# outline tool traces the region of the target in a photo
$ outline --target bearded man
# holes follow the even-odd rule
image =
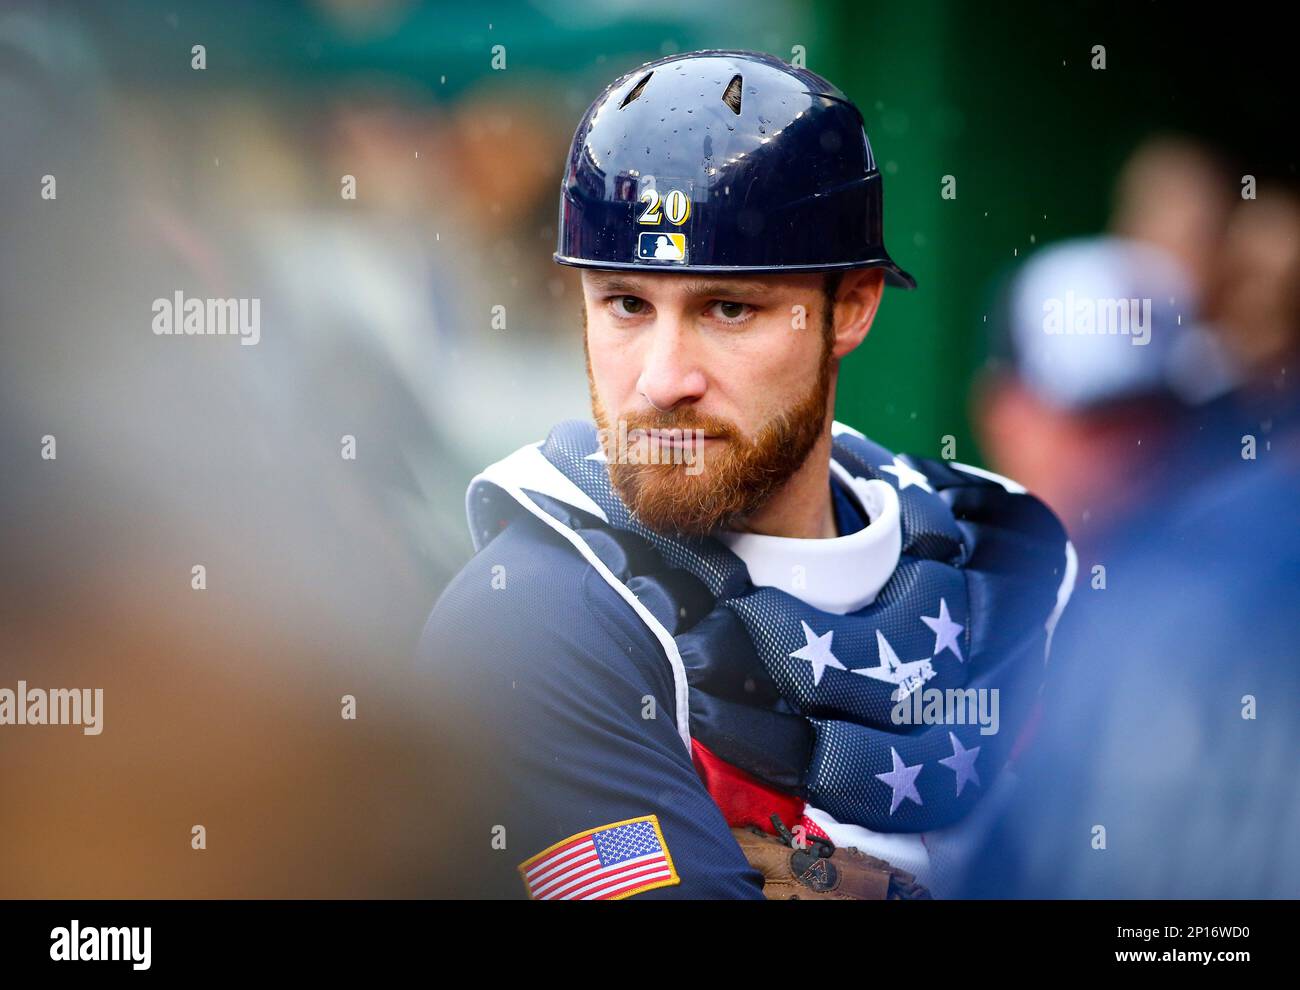
[[[579,122],[563,180],[557,262],[581,268],[585,348],[594,422],[567,422],[473,478],[466,501],[476,554],[438,599],[421,643],[428,670],[466,698],[485,737],[484,762],[473,769],[493,810],[474,809],[470,861],[486,893],[507,869],[517,892],[538,899],[807,897],[849,899],[918,897],[942,891],[962,865],[963,824],[998,782],[1034,706],[1052,628],[1074,580],[1073,553],[1055,516],[1012,481],[963,465],[896,456],[833,418],[839,363],[866,338],[886,286],[915,287],[883,247],[881,182],[858,108],[822,77],[757,52],[704,51],[652,61],[611,83]],[[999,712],[993,723],[957,716],[934,695]]]

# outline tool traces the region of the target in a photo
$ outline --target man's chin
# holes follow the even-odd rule
[[[727,529],[753,509],[753,492],[746,493],[741,486],[718,486],[718,478],[703,474],[689,474],[686,465],[640,466],[624,471],[611,467],[611,479],[620,496],[636,519],[649,528],[661,533],[700,536]]]

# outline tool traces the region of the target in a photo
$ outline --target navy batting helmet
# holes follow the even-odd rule
[[[880,267],[890,284],[912,288],[916,281],[893,262],[883,245],[882,184],[858,108],[839,90],[818,75],[761,52],[712,50],[675,55],[648,63],[614,81],[590,106],[576,130],[562,186],[557,263],[603,269],[661,269],[707,273],[794,273]]]

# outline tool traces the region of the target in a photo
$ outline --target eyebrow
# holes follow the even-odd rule
[[[728,279],[692,279],[682,283],[682,291],[687,295],[697,297],[720,297],[729,299],[768,295],[774,290],[770,284],[750,280]],[[599,291],[638,294],[646,290],[644,283],[634,277],[630,278],[616,273],[592,273],[588,276]]]

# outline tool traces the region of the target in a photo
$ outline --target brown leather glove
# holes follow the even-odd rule
[[[750,864],[764,877],[763,895],[768,899],[843,899],[866,900],[895,899],[929,899],[931,895],[926,888],[916,882],[914,876],[881,860],[849,847],[836,848],[829,840],[807,835],[805,849],[793,844],[792,834],[776,819],[781,837],[771,835],[754,826],[731,830]]]

